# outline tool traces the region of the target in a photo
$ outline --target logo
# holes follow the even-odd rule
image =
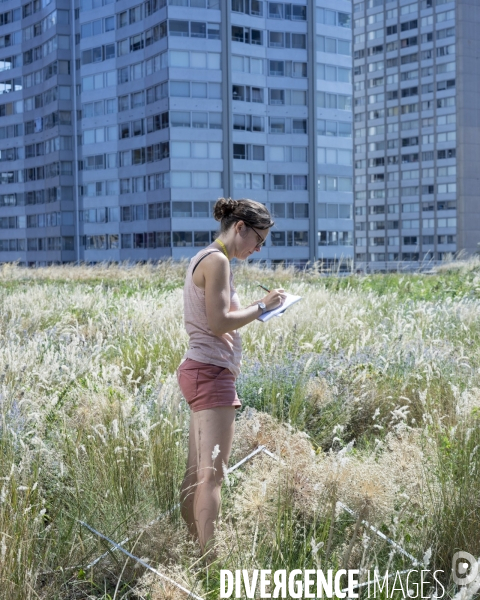
[[[476,577],[478,573],[478,564],[474,556],[467,552],[463,551],[459,551],[454,554],[452,561],[452,567],[453,579],[456,584],[462,586],[470,584]]]

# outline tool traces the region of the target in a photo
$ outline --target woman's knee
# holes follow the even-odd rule
[[[223,471],[213,466],[209,466],[198,470],[197,479],[198,484],[204,483],[210,486],[221,487],[224,477]]]

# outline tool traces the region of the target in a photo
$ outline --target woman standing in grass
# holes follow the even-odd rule
[[[234,432],[235,409],[242,406],[234,386],[240,370],[241,352],[241,339],[237,330],[258,318],[264,312],[278,307],[284,300],[283,288],[273,290],[261,300],[241,309],[238,296],[234,288],[230,262],[234,258],[244,260],[262,247],[273,223],[270,214],[263,204],[248,199],[236,200],[220,198],[214,206],[214,218],[222,223],[220,234],[210,246],[201,250],[191,261],[187,271],[184,292],[185,327],[189,336],[189,347],[177,372],[179,384],[191,410],[187,471],[181,487],[181,512],[192,536],[198,539],[203,553],[209,549],[214,537],[214,527],[220,508],[220,491],[225,467],[228,463]]]

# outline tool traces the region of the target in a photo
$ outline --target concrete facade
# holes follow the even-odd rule
[[[254,0],[231,0],[229,5],[219,0],[127,0],[35,1],[21,6],[9,0],[0,3],[4,16],[0,24],[0,154],[0,262],[16,261],[32,266],[75,261],[139,261],[189,257],[213,240],[218,224],[211,218],[213,202],[220,196],[249,197],[265,203],[275,216],[276,225],[258,259],[273,263],[284,261],[300,264],[320,258],[330,267],[341,258],[353,258],[352,76],[351,3],[347,0],[285,3]]]
[[[473,181],[475,177],[473,166],[478,152],[478,141],[470,133],[466,124],[476,113],[474,89],[478,86],[478,41],[473,33],[478,25],[478,9],[472,12],[465,1],[425,0],[361,0],[353,4],[355,160],[355,254],[357,267],[374,270],[396,270],[400,264],[408,268],[427,267],[462,249],[474,250],[476,234],[479,230]]]

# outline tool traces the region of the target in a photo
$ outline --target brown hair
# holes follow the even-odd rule
[[[275,224],[268,210],[264,205],[256,201],[249,199],[244,199],[234,200],[230,198],[219,198],[214,207],[213,213],[216,220],[221,222],[221,232],[227,231],[235,222],[242,221],[248,226],[252,226],[261,230],[269,229]]]

